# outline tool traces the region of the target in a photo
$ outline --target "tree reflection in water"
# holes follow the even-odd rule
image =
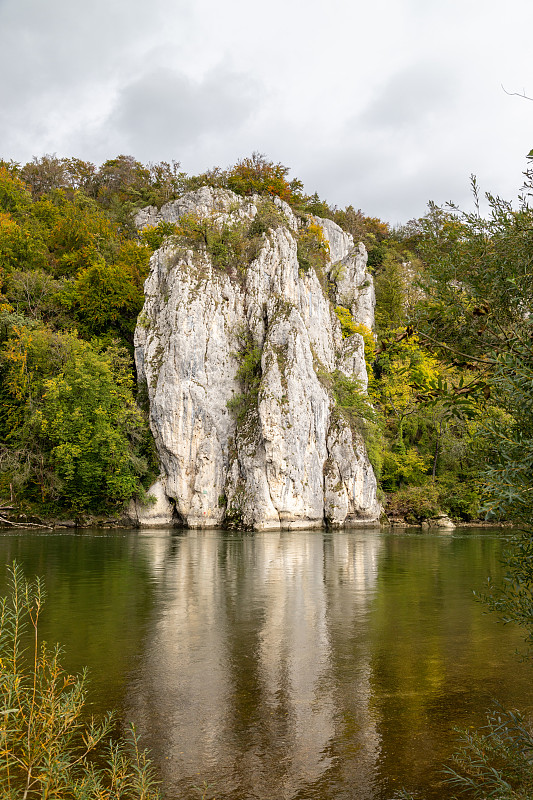
[[[290,532],[240,535],[209,531],[174,536],[175,552],[160,560],[159,581],[163,588],[159,616],[150,636],[143,668],[131,696],[131,715],[141,720],[163,767],[165,785],[171,798],[194,796],[191,786],[199,780],[210,784],[217,798],[330,797],[385,798],[399,785],[438,789],[440,765],[452,748],[452,724],[478,721],[494,694],[521,695],[521,684],[503,686],[502,660],[508,664],[516,633],[496,626],[473,599],[470,591],[498,568],[499,541],[489,535],[388,535],[374,531]]]
[[[125,719],[134,719],[161,770],[166,800],[199,798],[195,786],[210,784],[209,796],[224,800],[291,798],[387,800],[399,786],[418,790],[429,799],[442,797],[440,766],[454,748],[453,725],[481,725],[494,696],[508,707],[530,705],[528,671],[519,667],[512,652],[521,642],[519,631],[498,625],[472,597],[472,588],[482,589],[488,575],[500,578],[500,533],[455,530],[454,534],[386,533],[374,530],[247,533],[158,531],[56,536],[13,533],[0,535],[0,557],[9,564],[15,556],[27,574],[43,575],[48,593],[46,639],[64,643],[69,669],[90,668],[94,712],[117,705]]]

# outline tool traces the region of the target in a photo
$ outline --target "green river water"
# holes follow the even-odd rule
[[[487,577],[499,580],[503,531],[486,529],[458,529],[451,533],[388,533],[375,530],[244,533],[221,531],[121,531],[49,534],[5,531],[0,534],[0,563],[8,565],[16,558],[27,574],[44,577],[48,596],[42,626],[45,639],[65,645],[64,664],[71,670],[90,667],[90,710],[97,713],[116,706],[122,719],[134,721],[152,752],[163,783],[164,800],[199,798],[207,783],[206,797],[222,800],[290,800],[294,798],[388,800],[400,786],[417,790],[429,800],[449,796],[441,781],[440,767],[455,745],[453,726],[479,725],[494,698],[508,706],[532,711],[531,668],[513,653],[522,641],[518,630],[497,623],[473,597],[473,590],[483,590]],[[0,591],[5,594],[6,570],[1,568]]]

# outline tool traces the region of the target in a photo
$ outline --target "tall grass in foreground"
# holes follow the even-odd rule
[[[45,596],[44,588],[39,577],[30,583],[15,563],[10,570],[10,593],[0,600],[0,800],[135,800],[160,800],[160,795],[155,780],[153,767],[146,751],[140,749],[138,737],[132,724],[126,739],[113,739],[114,720],[113,713],[108,713],[103,720],[87,719],[84,710],[86,699],[86,673],[76,676],[68,674],[60,665],[61,650],[58,644],[52,648],[39,640],[39,620]]]

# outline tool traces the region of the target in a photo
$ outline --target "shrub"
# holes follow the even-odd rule
[[[479,729],[463,730],[456,729],[459,735],[459,747],[453,755],[450,764],[444,767],[445,781],[450,787],[454,797],[465,796],[474,800],[527,800],[532,797],[533,787],[533,772],[531,768],[533,749],[533,732],[530,724],[520,714],[498,707],[487,715],[487,724]],[[403,789],[394,795],[393,800],[415,800],[415,796]]]
[[[375,412],[369,401],[368,397],[363,391],[360,381],[348,377],[339,371],[335,371],[332,375],[332,390],[337,404],[349,417],[365,419],[371,421],[376,421],[376,416]]]
[[[356,329],[359,327],[355,321],[349,309],[341,306],[335,306],[335,313],[341,324],[342,334],[343,338],[347,338],[359,331]]]
[[[234,396],[227,404],[228,409],[232,412],[239,423],[243,422],[249,409],[257,407],[257,402],[262,373],[261,364],[262,350],[254,343],[249,334],[241,333],[240,338],[240,352],[236,355],[240,360],[239,366],[236,377],[241,385],[243,392]]]
[[[487,716],[487,725],[479,729],[471,731],[460,731],[460,747],[453,756],[453,766],[445,767],[448,783],[457,791],[462,793],[467,792],[475,800],[483,800],[487,798],[501,798],[507,800],[523,800],[532,796],[533,790],[533,773],[532,769],[533,739],[531,724],[525,721],[519,713],[497,708]]]
[[[250,256],[250,241],[247,237],[245,227],[242,223],[231,225],[226,224],[220,225],[214,218],[200,218],[192,214],[188,214],[181,217],[176,229],[177,234],[185,239],[190,245],[203,247],[209,255],[215,268],[227,272],[231,276],[240,278],[244,275]]]
[[[288,224],[281,210],[271,200],[265,200],[258,206],[257,213],[248,231],[248,237],[260,236],[270,230]]]
[[[402,488],[388,498],[386,512],[395,516],[402,516],[409,522],[417,522],[423,519],[438,516],[441,512],[438,489],[432,484],[427,484],[423,486],[407,486]]]
[[[14,564],[11,570],[11,594],[0,600],[0,769],[0,795],[3,800],[52,800],[57,797],[63,800],[157,800],[160,796],[154,777],[153,767],[146,751],[141,751],[134,727],[130,728],[129,741],[111,739],[114,726],[113,714],[109,713],[102,721],[86,720],[86,674],[74,676],[67,673],[60,664],[61,650],[39,642],[39,620],[45,596],[40,578],[29,584],[20,567]]]
[[[443,507],[451,516],[465,520],[479,519],[481,512],[481,503],[480,484],[478,479],[472,478],[462,475],[455,475],[446,475],[438,479],[439,490]]]
[[[365,362],[369,384],[368,390],[370,395],[372,395],[373,384],[374,380],[373,371],[373,365],[375,358],[376,343],[372,331],[365,325],[360,323],[356,323],[351,313],[347,308],[340,306],[334,306],[335,313],[341,324],[342,335],[345,339],[357,333],[362,336],[364,344],[364,352]]]
[[[141,241],[147,245],[153,251],[157,250],[163,243],[166,238],[176,233],[176,224],[164,221],[161,221],[155,226],[148,225],[143,228],[140,234]]]
[[[251,156],[240,161],[228,171],[226,180],[228,188],[238,194],[243,195],[264,194],[278,196],[289,203],[293,198],[293,193],[291,185],[287,179],[289,168],[285,167],[280,163],[276,164],[270,161],[262,154],[255,152]]]
[[[335,399],[337,410],[355,433],[362,435],[367,450],[367,454],[374,471],[377,480],[380,480],[383,461],[383,455],[384,443],[381,422],[361,384],[358,380],[349,378],[339,371],[328,373],[321,371],[319,376],[324,384],[331,390]]]
[[[316,271],[319,277],[323,275],[326,264],[329,260],[330,254],[329,244],[323,235],[322,228],[315,223],[310,223],[307,228],[300,235],[297,247],[297,256],[300,269],[305,272],[312,268]]]

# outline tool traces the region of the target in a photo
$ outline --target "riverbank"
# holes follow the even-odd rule
[[[92,515],[87,515],[77,518],[61,518],[53,516],[47,517],[25,512],[18,512],[7,515],[3,509],[0,518],[0,529],[41,529],[45,530],[68,529],[82,529],[99,527],[104,528],[132,528],[132,521],[124,514],[116,517]]]
[[[57,516],[47,516],[5,507],[0,510],[0,529],[30,529],[57,530],[103,528],[114,529],[144,527],[135,525],[126,513],[122,513],[115,516],[105,515],[82,515],[78,517],[64,518]],[[444,530],[452,530],[458,527],[486,528],[495,527],[503,528],[512,527],[512,523],[508,521],[497,522],[484,520],[472,520],[466,521],[454,518],[444,514],[415,521],[402,517],[383,514],[379,522],[379,527],[394,530],[402,530],[406,528],[417,528],[423,531],[439,529]]]

